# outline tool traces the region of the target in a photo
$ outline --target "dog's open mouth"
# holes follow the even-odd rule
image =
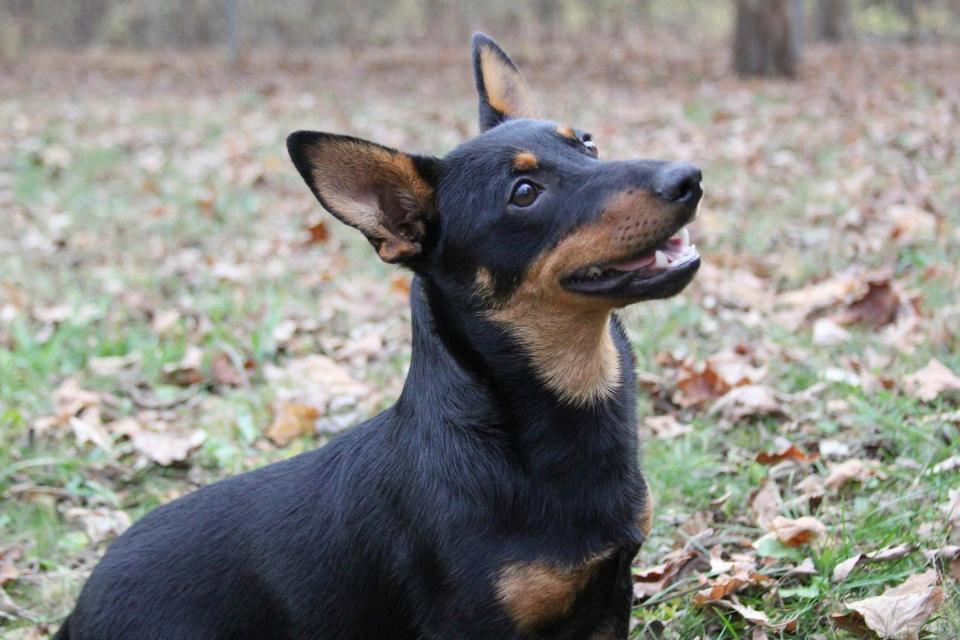
[[[700,257],[695,245],[691,243],[689,231],[684,227],[652,249],[623,259],[590,265],[580,269],[562,279],[561,284],[569,290],[584,294],[617,298],[640,299],[666,297],[676,294],[687,285],[700,266]]]

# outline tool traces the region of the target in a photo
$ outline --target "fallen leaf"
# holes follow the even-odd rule
[[[896,640],[916,640],[924,624],[940,607],[944,599],[943,589],[938,585],[939,579],[936,570],[929,570],[921,574],[913,575],[898,587],[886,589],[881,595],[845,604],[848,609],[858,615],[863,624],[881,638]],[[838,623],[842,625],[851,622],[858,622],[857,617],[849,614],[833,617],[836,622],[838,618],[849,617],[854,619]]]
[[[633,571],[633,590],[636,598],[642,600],[650,597],[662,591],[676,580],[681,572],[693,561],[701,555],[696,551],[691,549],[678,549],[667,554],[661,564]]]
[[[927,475],[945,473],[943,472],[953,471],[960,468],[960,455],[955,455],[949,457],[933,466],[927,471]]]
[[[890,238],[896,241],[903,246],[910,246],[929,241],[935,238],[936,234],[937,220],[935,216],[927,211],[916,206],[904,205],[893,205],[886,212],[886,216],[891,225]]]
[[[97,543],[112,539],[123,533],[131,525],[131,519],[124,511],[114,510],[104,507],[93,509],[74,507],[67,510],[66,515],[68,520],[80,522],[83,526],[87,536],[93,543]]]
[[[727,608],[736,612],[747,621],[758,627],[775,630],[783,630],[789,632],[796,631],[797,621],[793,620],[777,624],[772,623],[767,615],[763,612],[735,601],[720,600],[711,604]]]
[[[215,354],[210,360],[211,374],[214,383],[218,385],[238,387],[247,384],[247,377],[245,372],[241,372],[234,363],[230,356],[221,350]]]
[[[749,505],[756,515],[756,521],[759,526],[767,529],[769,525],[777,516],[782,503],[782,499],[776,482],[767,477],[763,482],[758,490],[750,498]]]
[[[924,402],[931,402],[946,394],[954,395],[960,391],[960,378],[944,365],[936,359],[931,359],[925,367],[904,378],[904,385],[907,391],[916,398]]]
[[[878,328],[891,323],[895,320],[901,301],[890,280],[877,278],[867,281],[867,290],[863,296],[849,304],[847,309],[834,318],[835,322],[840,325],[863,324],[874,328]]]
[[[668,414],[659,416],[647,416],[644,420],[643,424],[649,432],[651,437],[668,439],[676,437],[693,432],[693,427],[687,424],[680,423],[675,416]]]
[[[129,437],[135,449],[159,465],[167,466],[176,462],[185,461],[193,450],[199,447],[205,441],[205,432],[198,430],[186,432],[156,431],[141,428],[132,432]]]
[[[693,604],[697,606],[701,606],[705,604],[718,601],[735,592],[747,583],[743,580],[734,576],[723,574],[712,581],[709,587],[696,593],[692,600]]]
[[[306,244],[322,244],[328,241],[330,237],[330,233],[325,221],[321,220],[307,227],[307,229],[309,236]]]
[[[734,388],[721,397],[710,409],[710,415],[719,414],[727,420],[734,423],[749,417],[776,415],[785,415],[783,404],[774,389],[766,385],[752,384]]]
[[[757,366],[752,362],[748,349],[722,351],[708,357],[701,363],[695,364],[690,360],[681,361],[677,374],[676,385],[677,391],[674,395],[674,401],[681,406],[692,406],[701,404],[708,400],[722,396],[734,388],[758,383],[766,377],[767,367]]]
[[[769,453],[765,452],[761,452],[756,455],[756,461],[761,464],[771,465],[788,460],[800,462],[808,462],[816,460],[820,457],[816,454],[807,454],[794,444],[790,444],[777,451]]]
[[[795,547],[810,544],[825,536],[827,531],[825,525],[817,519],[811,516],[804,516],[797,519],[792,519],[777,515],[767,527],[776,537],[782,543],[790,547]]]
[[[908,544],[900,544],[886,547],[882,549],[866,554],[857,553],[835,566],[832,576],[834,582],[843,582],[855,568],[874,561],[888,561],[903,558],[913,550],[913,546]]]
[[[18,579],[21,574],[15,563],[22,558],[22,550],[20,547],[12,546],[0,550],[0,586],[12,581]]]
[[[315,433],[315,421],[321,416],[321,412],[315,406],[288,402],[281,402],[274,411],[274,420],[264,433],[278,446],[285,446],[298,437]]]
[[[813,343],[820,346],[832,346],[845,343],[850,340],[851,336],[850,332],[842,327],[832,319],[828,318],[820,318],[814,323],[813,330]]]
[[[190,386],[202,383],[205,378],[202,368],[203,358],[203,351],[195,345],[189,345],[182,359],[176,363],[168,363],[162,367],[163,379],[168,384],[180,386]]]

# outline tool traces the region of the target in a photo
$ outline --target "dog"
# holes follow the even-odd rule
[[[382,260],[411,270],[412,360],[397,404],[319,449],[210,485],[152,511],[116,540],[94,570],[56,638],[63,640],[356,640],[625,639],[628,633],[632,596],[631,563],[651,526],[651,500],[638,465],[634,357],[616,310],[632,303],[676,295],[693,279],[701,261],[684,228],[694,218],[702,194],[700,170],[689,164],[647,160],[604,162],[590,133],[541,118],[526,82],[515,64],[494,41],[478,32],[471,43],[482,133],[441,158],[411,155],[357,138],[302,130],[288,136],[288,150],[295,166],[324,208],[364,235]]]

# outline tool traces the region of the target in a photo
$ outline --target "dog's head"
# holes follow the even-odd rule
[[[473,62],[478,95],[481,134],[459,146],[443,158],[410,155],[355,138],[316,132],[297,132],[288,137],[288,149],[297,168],[321,203],[340,220],[360,230],[386,262],[403,264],[430,280],[456,309],[483,314],[513,330],[526,343],[541,341],[544,333],[568,331],[557,326],[565,317],[579,327],[590,317],[605,321],[611,309],[639,301],[675,295],[689,283],[701,262],[683,227],[693,218],[702,195],[700,171],[693,165],[652,160],[604,161],[590,133],[541,118],[527,84],[515,64],[497,44],[481,33],[473,37]]]

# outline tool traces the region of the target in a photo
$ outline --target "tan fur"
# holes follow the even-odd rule
[[[538,160],[535,155],[529,152],[520,152],[514,157],[513,164],[514,169],[521,171],[531,171],[537,169],[538,165]]]
[[[648,488],[645,505],[643,510],[640,514],[638,526],[645,536],[649,534],[652,529],[654,517],[654,499]]]
[[[557,133],[564,137],[576,140],[578,138],[574,130],[569,126],[565,125],[561,125],[557,127]]]
[[[522,75],[501,58],[497,52],[485,45],[480,48],[480,66],[488,103],[500,113],[513,118],[539,118],[539,113],[528,85]]]
[[[373,145],[347,141],[337,141],[317,145],[310,150],[313,184],[327,208],[346,223],[361,230],[376,247],[381,258],[391,263],[420,252],[420,237],[424,232],[424,220],[413,221],[414,235],[402,236],[388,228],[375,194],[377,188],[393,189],[404,203],[414,211],[427,214],[432,211],[433,190],[418,174],[409,156]]]
[[[575,566],[558,566],[539,561],[509,564],[501,569],[496,584],[498,596],[514,624],[522,631],[534,629],[550,621],[568,614],[578,594],[590,579],[599,563],[610,556],[611,550],[589,557],[585,562]]]
[[[645,191],[619,193],[611,199],[598,221],[575,232],[535,260],[511,298],[490,311],[490,318],[508,327],[525,347],[542,382],[565,401],[577,405],[585,405],[610,397],[620,382],[621,374],[618,355],[609,330],[610,311],[623,302],[578,295],[568,291],[560,285],[561,278],[585,266],[628,256],[664,233],[671,223],[668,216],[662,214],[658,201]]]
[[[492,274],[484,266],[478,269],[475,279],[475,293],[486,301],[492,301],[494,294],[494,286]]]

